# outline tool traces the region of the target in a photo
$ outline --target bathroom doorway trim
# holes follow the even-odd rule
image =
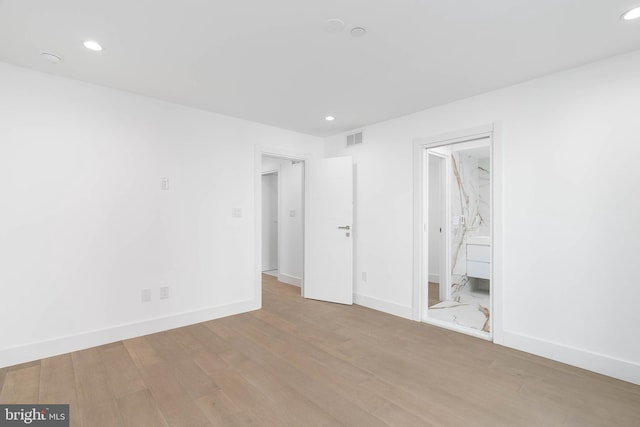
[[[489,339],[498,344],[503,344],[503,233],[502,229],[503,219],[503,179],[501,124],[497,122],[491,124],[427,137],[418,137],[413,139],[414,187],[414,226],[412,315],[414,320],[421,321],[482,338],[487,339],[486,334],[445,322],[439,322],[433,319],[423,319],[422,306],[427,303],[428,255],[427,199],[426,195],[428,170],[426,150],[458,143],[490,138],[491,144],[491,227],[492,231],[491,260],[491,323]]]

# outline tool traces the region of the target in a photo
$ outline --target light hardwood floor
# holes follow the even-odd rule
[[[640,387],[425,324],[405,320],[358,306],[346,306],[301,299],[298,288],[276,282],[274,277],[264,276],[264,309],[252,312],[46,359],[0,370],[0,403],[71,403],[71,426],[223,426],[248,425],[299,426],[316,425],[385,426],[640,426]]]
[[[437,304],[441,302],[439,296],[439,284],[437,283],[429,282],[428,285],[428,307],[430,307]]]

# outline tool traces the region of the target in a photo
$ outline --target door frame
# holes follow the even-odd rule
[[[415,138],[413,142],[414,178],[414,234],[413,287],[412,310],[414,320],[422,321],[470,335],[493,341],[499,344],[503,343],[503,276],[502,271],[503,249],[503,179],[501,124],[497,122],[491,124],[429,137]],[[428,224],[426,220],[428,212],[427,182],[428,176],[428,158],[425,153],[427,149],[446,146],[457,143],[480,139],[490,137],[491,185],[491,263],[490,302],[491,324],[489,337],[484,333],[433,319],[423,318],[423,305],[427,304],[428,272]]]
[[[297,151],[289,148],[274,146],[264,146],[256,145],[254,151],[254,218],[255,240],[254,267],[254,299],[257,303],[257,308],[262,308],[262,192],[262,156],[268,156],[288,160],[304,162],[303,179],[303,262],[302,271],[303,269],[301,284],[301,295],[303,295],[305,279],[305,265],[308,253],[308,247],[309,241],[307,229],[307,211],[306,207],[310,196],[308,181],[306,177],[309,161],[316,157],[312,154],[308,152]],[[278,255],[280,258],[280,250],[278,250]]]

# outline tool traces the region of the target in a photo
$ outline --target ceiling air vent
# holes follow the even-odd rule
[[[363,134],[362,132],[358,132],[356,133],[347,135],[346,140],[346,144],[347,146],[351,146],[361,144],[363,143]]]

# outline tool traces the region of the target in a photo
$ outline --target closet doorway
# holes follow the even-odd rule
[[[300,287],[302,286],[304,254],[304,161],[262,155],[262,233],[261,258],[262,273],[276,277],[278,281]]]

